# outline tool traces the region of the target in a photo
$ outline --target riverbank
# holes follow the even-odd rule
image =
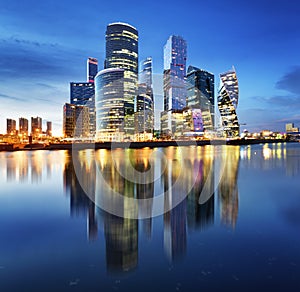
[[[230,140],[220,139],[218,140],[209,140],[187,141],[184,140],[180,141],[159,141],[137,142],[123,142],[83,143],[59,143],[46,145],[44,144],[28,144],[21,147],[20,146],[14,147],[14,145],[0,145],[0,151],[17,151],[40,150],[72,150],[73,148],[78,149],[115,149],[120,148],[124,149],[128,148],[132,149],[153,148],[161,148],[173,146],[173,147],[190,146],[222,145],[237,145],[235,146],[244,145],[262,144],[271,143],[277,143],[290,142],[283,139],[240,139]]]

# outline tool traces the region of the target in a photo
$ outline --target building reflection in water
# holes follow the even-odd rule
[[[164,213],[164,246],[165,252],[169,260],[172,261],[181,257],[186,253],[186,240],[187,242],[186,233],[186,199],[185,199],[173,208],[174,204],[173,200],[178,197],[183,193],[185,193],[184,187],[186,186],[184,183],[175,185],[183,169],[187,171],[182,162],[186,163],[186,159],[184,157],[180,160],[182,154],[178,148],[171,147],[163,149],[166,159],[166,165],[162,165],[161,168],[163,182],[164,200],[165,210],[170,210]]]
[[[42,183],[43,179],[51,179],[51,174],[53,170],[53,158],[48,161],[48,157],[52,157],[56,155],[41,151],[15,151],[17,152],[7,153],[4,161],[6,160],[6,181],[9,182],[27,183],[38,184]],[[47,168],[47,177],[43,177],[43,172],[44,168]],[[1,154],[5,156],[5,153]]]
[[[188,228],[191,230],[198,229],[203,230],[214,224],[214,205],[215,207],[214,199],[215,201],[214,193],[215,189],[214,178],[214,147],[202,147],[197,149],[197,153],[194,154],[195,159],[199,159],[199,164],[189,165],[190,169],[193,169],[194,173],[197,177],[194,185],[187,198],[187,210]],[[205,184],[207,188],[205,191],[209,193],[208,196],[208,200],[203,204],[199,204],[199,198],[205,194],[203,193]]]
[[[91,190],[91,194],[95,193],[95,170],[96,172],[95,164],[91,155],[91,151],[86,151],[86,152],[67,154],[65,157],[64,178],[64,182],[65,190],[70,196],[70,210],[71,216],[86,216],[87,220],[87,234],[89,240],[95,240],[97,237],[97,232],[98,228],[95,213],[95,205],[93,201],[87,195],[83,189],[88,188]],[[76,167],[79,167],[75,173],[74,162],[76,163]]]
[[[51,181],[54,174],[63,171],[64,187],[70,198],[70,216],[84,216],[87,221],[87,236],[89,240],[96,240],[100,224],[104,226],[104,232],[106,248],[106,260],[107,270],[112,273],[122,273],[135,269],[138,263],[138,246],[139,232],[144,232],[147,238],[151,241],[155,197],[162,194],[165,213],[162,217],[164,230],[162,239],[165,253],[171,262],[184,256],[187,249],[187,232],[196,230],[201,232],[214,224],[216,206],[220,207],[221,221],[226,225],[235,228],[238,216],[239,198],[237,183],[240,163],[246,167],[266,169],[279,167],[284,168],[288,176],[295,176],[300,174],[299,150],[292,144],[267,144],[248,146],[214,146],[153,149],[125,150],[117,149],[112,151],[106,150],[87,150],[71,153],[67,151],[24,151],[8,153],[0,152],[0,158],[3,166],[0,171],[9,183],[42,183],[46,180]],[[121,194],[124,199],[120,207],[120,217],[103,211],[98,212],[99,208],[94,203],[103,192],[108,193],[106,204],[115,205],[113,191]],[[221,163],[224,167],[220,180],[216,174],[216,156],[221,153]],[[104,189],[99,182],[99,169],[107,185]],[[184,199],[172,209],[172,205],[182,194],[186,195]],[[166,159],[161,159],[152,154],[156,151],[162,153]],[[136,205],[130,207],[130,202],[132,198],[140,199]],[[203,204],[198,203],[208,192],[209,196]],[[134,171],[143,175],[134,177]],[[129,219],[134,217],[147,219]]]
[[[176,260],[185,255],[187,246],[187,227],[191,230],[198,228],[203,229],[214,224],[214,171],[213,167],[214,151],[214,147],[209,146],[207,147],[198,147],[168,148],[164,149],[167,160],[163,175],[163,184],[165,195],[165,210],[169,210],[164,215],[164,246],[166,254],[170,261]],[[173,199],[182,194],[187,194],[186,198],[174,208],[171,208]],[[208,199],[202,204],[199,203],[200,196],[207,196]],[[178,159],[181,155],[182,159]]]
[[[143,176],[138,177],[136,185],[136,198],[140,200],[138,206],[140,217],[145,219],[141,219],[142,230],[148,239],[151,239],[152,231],[152,210],[153,206],[154,186],[154,180],[155,182],[154,173],[154,167],[153,160],[151,164],[149,158],[152,153],[151,149],[145,149],[143,150],[139,150],[131,151],[130,159],[135,169],[141,173],[147,173],[147,178]]]
[[[114,191],[124,195],[123,205],[118,207],[121,208],[120,212],[123,213],[123,217],[120,217],[104,212],[104,229],[106,245],[106,253],[107,271],[113,273],[126,272],[132,270],[137,266],[138,260],[138,220],[127,218],[131,216],[126,212],[137,212],[137,209],[126,209],[126,198],[131,198],[135,197],[135,184],[131,181],[127,180],[122,174],[126,174],[131,165],[131,162],[122,150],[115,150],[114,160],[109,151],[105,150],[100,152],[100,161],[99,159],[102,174],[106,182],[110,187],[109,191],[106,189],[102,191],[105,192]],[[111,202],[107,203],[113,204],[114,197],[111,195]],[[115,163],[120,170],[121,168],[121,173],[115,168]]]
[[[221,220],[224,224],[235,228],[237,220],[238,214],[239,201],[238,196],[238,190],[237,183],[239,166],[240,156],[240,146],[223,146],[222,153],[223,158],[222,160],[223,166],[223,170],[221,180],[218,187],[218,193],[220,202],[221,214]]]
[[[87,240],[96,240],[100,224],[104,226],[104,232],[106,247],[106,258],[107,270],[112,273],[126,272],[134,269],[138,263],[138,244],[139,232],[143,232],[150,241],[152,234],[152,214],[154,214],[154,197],[162,194],[163,202],[162,210],[166,211],[162,217],[164,226],[163,239],[165,253],[170,261],[181,258],[185,255],[187,248],[187,232],[194,230],[204,230],[215,223],[215,198],[214,193],[217,187],[221,208],[221,216],[224,223],[235,226],[238,212],[238,200],[237,181],[239,161],[239,147],[223,147],[225,166],[223,175],[218,188],[215,184],[215,163],[216,147],[212,146],[205,147],[171,147],[160,149],[117,149],[112,151],[106,150],[86,150],[69,152],[65,151],[43,151],[17,152],[6,154],[6,175],[7,181],[12,181],[38,183],[51,178],[55,172],[63,171],[63,176],[65,191],[70,195],[70,216],[84,216],[87,221]],[[98,212],[98,201],[105,192],[107,205],[115,205],[114,192],[121,194],[123,199],[120,209],[119,217],[103,211]],[[208,199],[202,204],[198,203],[204,194],[204,190],[209,194]],[[107,186],[100,184],[99,170]],[[172,209],[173,204],[183,195],[183,200]],[[139,199],[137,204],[132,206],[130,202],[132,198]],[[156,150],[163,155],[164,159],[154,155]],[[143,175],[135,177],[135,172]],[[62,168],[61,161],[65,161]],[[140,220],[131,218],[145,218]]]

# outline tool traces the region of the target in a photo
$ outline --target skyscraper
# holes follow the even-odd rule
[[[151,140],[153,137],[154,120],[153,119],[153,101],[152,97],[151,92],[148,91],[148,88],[145,83],[139,85],[137,98],[136,99],[135,125],[135,129],[136,137],[137,140]]]
[[[215,106],[214,97],[214,75],[204,70],[191,66],[189,65],[187,75],[187,107],[191,109],[201,109],[201,118],[202,116],[204,130],[214,130],[215,121],[215,115],[214,104]]]
[[[37,137],[42,134],[42,118],[38,117],[31,117],[31,134],[33,137]]]
[[[28,128],[29,130],[28,124],[28,120],[25,118],[21,118],[23,117],[19,118],[19,134],[28,136]]]
[[[63,133],[65,138],[87,138],[90,136],[89,127],[89,108],[86,106],[81,105],[77,105],[66,103],[63,108]]]
[[[16,120],[11,119],[7,119],[7,134],[10,135],[16,135]]]
[[[173,110],[182,110],[186,105],[186,89],[185,82],[186,70],[187,48],[187,44],[185,40],[180,36],[176,36],[172,35],[169,38],[164,48],[164,111]]]
[[[94,83],[94,79],[98,72],[98,60],[95,58],[89,57],[87,61],[87,82]]]
[[[95,82],[96,106],[97,128],[96,134],[97,140],[106,141],[122,141],[124,138],[124,118],[125,114],[124,89],[124,78],[125,70],[118,68],[112,68],[108,69],[105,69],[101,71],[96,75]]]
[[[52,122],[51,121],[47,121],[47,124],[46,135],[50,137],[51,135],[52,137]]]
[[[226,137],[239,137],[239,124],[237,115],[236,110],[238,103],[239,94],[238,81],[234,67],[233,69],[224,73],[220,74],[221,83],[218,95],[218,107],[220,112],[222,123]]]
[[[153,84],[152,77],[152,57],[147,57],[146,59],[141,62],[140,80],[139,83],[142,84],[146,84],[148,88],[152,89],[152,82]]]
[[[94,136],[95,134],[96,127],[95,108],[95,92],[94,83],[92,82],[71,82],[70,85],[70,103],[76,105],[87,106],[89,109],[89,125],[90,136]]]
[[[137,94],[138,74],[138,32],[136,28],[126,23],[116,22],[118,23],[112,23],[107,26],[106,35],[106,48],[105,69],[116,68],[124,69],[124,111],[125,115],[124,122],[124,126],[125,134],[129,137],[134,134],[134,100]]]
[[[148,57],[141,63],[140,82],[138,89],[138,93],[136,98],[135,107],[135,127],[136,139],[141,140],[148,140],[153,138],[154,122],[154,102],[152,84],[152,57]]]
[[[187,44],[185,40],[180,36],[171,35],[169,38],[164,48],[164,73],[163,79],[164,101],[164,112],[161,113],[161,127],[162,135],[173,135],[177,127],[176,124],[177,123],[176,118],[180,110],[181,112],[186,105],[186,87],[185,82],[186,70],[187,48]],[[180,124],[182,121],[182,112],[181,114],[180,120]]]

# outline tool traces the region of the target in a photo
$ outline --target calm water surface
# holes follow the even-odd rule
[[[65,151],[0,152],[0,292],[13,291],[299,291],[300,259],[300,149],[299,143],[246,146],[216,146],[131,150],[106,150],[69,152]],[[107,210],[115,210],[115,204],[119,216],[110,214]],[[118,203],[115,194],[121,194],[122,201]]]

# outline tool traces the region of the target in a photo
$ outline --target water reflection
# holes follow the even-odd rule
[[[223,163],[225,163],[223,174],[219,184],[218,191],[220,201],[221,209],[221,222],[234,228],[235,228],[237,220],[238,214],[238,208],[239,204],[238,199],[238,189],[237,184],[238,174],[240,155],[240,151],[239,147],[231,147],[229,146],[224,148],[224,159]]]
[[[245,146],[241,147],[240,157],[245,167],[249,168],[253,168],[266,170],[270,170],[274,168],[281,168],[285,170],[287,176],[297,176],[300,172],[300,162],[298,158],[298,154],[299,152],[298,147],[298,143],[290,143],[292,144],[283,143],[273,144],[256,145],[250,146]]]
[[[222,146],[192,147],[155,149],[125,150],[117,149],[113,151],[103,150],[92,151],[88,150],[71,153],[66,151],[36,151],[5,153],[0,153],[2,178],[9,184],[15,183],[26,184],[39,184],[52,181],[54,176],[62,176],[65,192],[69,196],[70,212],[71,217],[83,217],[87,224],[87,239],[97,243],[99,232],[103,233],[105,239],[106,261],[107,271],[114,273],[127,272],[135,269],[138,264],[139,246],[139,238],[142,232],[149,241],[153,240],[153,221],[152,216],[156,207],[155,201],[157,196],[163,195],[163,209],[165,213],[161,216],[163,231],[161,235],[162,249],[168,260],[172,262],[184,257],[188,249],[188,233],[193,232],[203,232],[212,227],[217,220],[216,214],[220,213],[220,220],[227,228],[235,228],[238,223],[238,214],[240,201],[238,187],[239,168],[242,163],[244,168],[261,168],[266,170],[276,167],[284,168],[287,175],[294,176],[299,175],[300,171],[299,149],[281,144],[272,144],[250,146]],[[94,202],[101,201],[101,197],[104,192],[108,195],[118,191],[124,198],[121,208],[124,218],[101,211]],[[216,156],[221,152],[221,163],[224,167],[220,179],[216,174]],[[203,205],[198,200],[204,195],[204,190],[211,194]],[[172,209],[173,202],[183,194],[187,196]],[[141,199],[136,205],[128,207],[131,198]],[[106,197],[106,204],[115,204],[113,195]],[[101,185],[99,178],[99,169],[107,185]],[[129,219],[132,214],[139,216],[147,219]],[[154,156],[155,151],[159,152],[162,156]],[[86,195],[85,189],[89,189],[89,196]],[[136,177],[136,173],[147,174]]]
[[[72,158],[68,153],[65,157],[63,174],[65,190],[68,194],[70,198],[70,212],[71,216],[85,216],[87,219],[87,234],[89,240],[95,240],[97,237],[98,228],[95,213],[95,205],[93,201],[87,196],[82,187],[81,183],[88,184],[90,188],[95,188],[95,170],[91,166],[94,164],[90,164],[88,160],[82,159],[83,163],[81,161],[81,172],[77,172],[81,174],[80,182],[75,172],[73,163]],[[73,159],[79,159],[77,157]]]

